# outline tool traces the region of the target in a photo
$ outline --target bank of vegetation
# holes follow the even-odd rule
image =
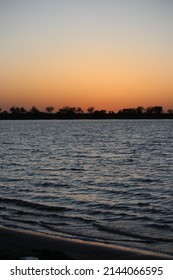
[[[80,107],[71,107],[67,106],[60,108],[56,113],[53,106],[49,106],[45,108],[45,111],[41,111],[34,106],[30,110],[26,110],[24,107],[20,107],[12,106],[9,111],[4,110],[0,108],[0,119],[151,119],[149,118],[156,119],[169,118],[169,119],[173,118],[173,109],[170,109],[167,111],[165,113],[162,106],[155,106],[146,108],[146,109],[141,106],[134,108],[126,108],[118,111],[118,112],[102,110],[97,110],[93,107],[89,107],[86,112]]]

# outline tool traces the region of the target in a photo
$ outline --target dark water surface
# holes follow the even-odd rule
[[[173,254],[173,120],[64,120],[28,121],[0,121],[0,224],[8,227],[24,229],[46,233],[54,235],[84,239],[145,249]]]

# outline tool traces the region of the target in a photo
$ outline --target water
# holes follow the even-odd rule
[[[8,227],[41,232],[53,235],[77,238],[150,250],[157,252],[163,252],[173,255],[173,139],[173,120],[74,120],[4,121],[0,120],[0,127],[0,224]]]

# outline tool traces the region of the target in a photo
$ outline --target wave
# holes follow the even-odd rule
[[[162,232],[164,230],[172,230],[172,226],[167,224],[162,225],[164,224],[154,223],[150,225],[147,226],[153,227],[160,230],[161,228]]]
[[[41,183],[36,183],[35,182],[34,187],[46,187],[46,188],[50,187],[54,187],[57,188],[55,187],[60,188],[65,187],[65,188],[70,186],[67,184],[58,183],[49,181]],[[42,190],[43,192],[46,190]]]
[[[2,178],[1,177],[0,182],[18,182],[22,180],[19,178]]]
[[[150,243],[157,242],[173,242],[173,239],[171,238],[152,237],[151,236],[143,235],[139,233],[132,232],[124,230],[125,229],[115,228],[109,227],[105,225],[103,225],[96,223],[95,225],[99,230],[103,230],[104,231],[121,235],[128,237],[136,238],[143,241],[148,243],[149,241]]]
[[[38,222],[36,221],[30,220],[26,220],[15,218],[10,217],[6,216],[5,219],[11,221],[18,222],[24,224],[22,223],[27,224],[34,225],[38,225]]]
[[[16,199],[2,198],[1,199],[0,197],[0,202],[4,203],[15,204],[17,206],[19,206],[31,208],[44,211],[44,210],[47,211],[65,211],[69,210],[69,208],[61,206],[52,206],[48,205],[50,206],[44,204],[40,204],[32,202]]]

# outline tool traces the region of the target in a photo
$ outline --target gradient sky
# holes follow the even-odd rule
[[[33,105],[43,109],[50,104],[57,109],[65,105],[86,108],[93,105],[96,109],[118,110],[124,108],[141,106],[146,107],[150,106],[161,105],[166,109],[173,108],[173,0],[28,0],[0,0],[0,107],[7,110],[12,106],[23,106],[28,109]]]

